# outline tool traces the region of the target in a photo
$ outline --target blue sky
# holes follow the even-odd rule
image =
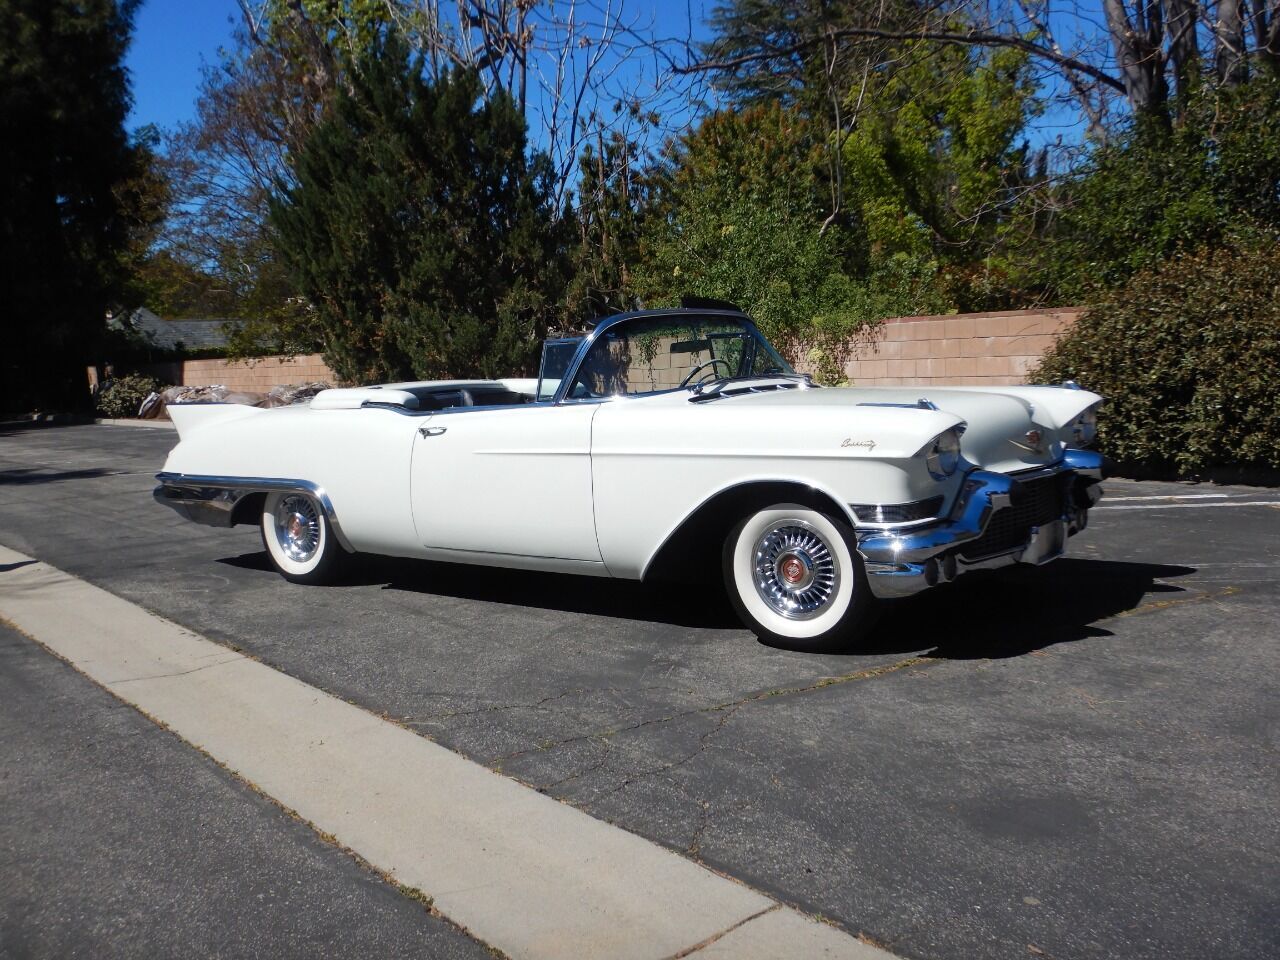
[[[136,16],[134,37],[127,59],[133,85],[134,107],[127,126],[132,130],[147,124],[169,127],[192,118],[203,63],[217,63],[219,48],[229,45],[234,24],[241,16],[237,0],[145,0]],[[661,22],[684,24],[690,14],[701,24],[704,0],[633,0],[624,6],[628,13]]]
[[[241,15],[236,0],[144,0],[136,18],[134,38],[127,59],[133,83],[134,107],[127,124],[132,131],[148,123],[168,128],[193,118],[202,64],[218,62],[220,48],[230,44],[233,27]],[[657,24],[659,34],[683,33],[690,16],[694,20],[696,32],[705,34],[704,12],[714,0],[627,0],[624,7],[628,15]],[[1073,106],[1054,106],[1027,134],[1034,145],[1053,142],[1060,134],[1067,143],[1077,142],[1084,133],[1080,115]],[[1089,10],[1098,0],[1084,0],[1082,10]]]
[[[192,118],[202,62],[217,62],[219,47],[229,44],[233,19],[240,17],[237,0],[145,0],[136,17],[134,35],[127,59],[133,83],[134,107],[129,120],[130,130],[149,123],[167,127]]]

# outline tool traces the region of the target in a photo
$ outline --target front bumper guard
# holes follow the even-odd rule
[[[1043,564],[1064,555],[1067,538],[1085,528],[1088,509],[1102,496],[1099,483],[1107,472],[1107,459],[1091,450],[1067,450],[1063,459],[1053,466],[1020,475],[1008,475],[977,469],[968,474],[948,520],[921,530],[875,530],[859,536],[859,553],[863,557],[872,593],[881,599],[913,595],[970,570],[996,568],[1016,563]],[[1025,541],[992,555],[969,559],[959,556],[962,545],[982,537],[995,513],[1012,506],[1019,495],[1021,482],[1058,476],[1065,492],[1061,516],[1028,528]]]

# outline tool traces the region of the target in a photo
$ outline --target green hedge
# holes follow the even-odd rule
[[[1033,379],[1041,383],[1072,379],[1107,398],[1099,424],[1099,448],[1125,465],[1189,476],[1215,468],[1280,468],[1280,244],[1274,236],[1253,237],[1176,256],[1142,272],[1092,306],[1044,359]]]

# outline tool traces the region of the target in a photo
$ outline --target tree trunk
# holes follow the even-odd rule
[[[1219,81],[1228,86],[1237,85],[1247,79],[1247,60],[1240,0],[1219,0],[1217,10],[1218,16],[1213,26],[1214,31],[1216,67]]]
[[[1155,114],[1163,107],[1167,96],[1167,89],[1163,75],[1163,57],[1159,48],[1152,49],[1145,34],[1146,30],[1137,31],[1131,21],[1123,0],[1103,0],[1103,8],[1117,63],[1124,81],[1127,99],[1135,113]]]
[[[1166,0],[1166,18],[1170,38],[1169,53],[1176,84],[1176,94],[1180,100],[1185,101],[1200,72],[1200,62],[1196,39],[1197,7],[1195,0]]]
[[[1254,15],[1253,20],[1257,55],[1274,71],[1280,74],[1280,0],[1253,0]]]

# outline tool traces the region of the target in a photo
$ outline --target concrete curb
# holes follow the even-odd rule
[[[207,753],[396,880],[429,895],[439,912],[512,957],[658,960],[675,957],[795,958],[800,957],[890,960],[890,955],[663,848],[492,772],[441,746],[34,559],[0,546],[0,615],[128,703]]]
[[[158,420],[125,419],[101,418],[93,421],[96,425],[117,426],[124,426],[174,429],[174,422],[168,419]]]

